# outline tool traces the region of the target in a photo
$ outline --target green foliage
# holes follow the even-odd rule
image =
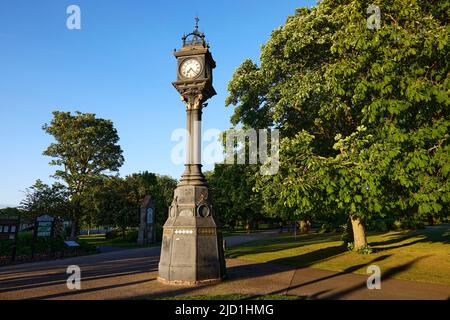
[[[4,209],[0,209],[0,215],[9,216],[16,216],[20,217],[25,215],[25,213],[23,210],[16,208],[2,208]]]
[[[206,177],[210,187],[213,198],[214,213],[221,225],[232,229],[236,228],[239,221],[243,221],[247,223],[261,219],[262,205],[261,195],[254,190],[256,178],[256,174],[259,169],[256,165],[224,165],[216,165],[214,171],[206,173]]]
[[[347,247],[349,251],[354,251],[360,254],[365,255],[371,254],[373,253],[373,249],[368,245],[367,245],[360,247],[356,250],[355,250],[353,242],[349,242],[348,244],[347,242]]]
[[[63,180],[66,184],[71,206],[71,217],[74,223],[71,236],[74,236],[80,219],[84,217],[85,211],[81,206],[84,193],[89,186],[95,185],[105,172],[113,172],[118,171],[124,161],[121,148],[118,144],[119,137],[112,121],[98,118],[94,114],[77,112],[73,115],[69,112],[54,111],[51,123],[43,125],[43,130],[57,141],[50,144],[43,154],[53,158],[49,164],[61,168],[55,171],[54,177]]]
[[[25,198],[21,203],[21,209],[30,217],[35,217],[43,214],[47,214],[55,216],[66,216],[70,214],[70,204],[68,192],[66,187],[60,183],[56,183],[50,186],[42,182],[41,180],[37,180],[34,185],[26,189]]]
[[[74,248],[70,248],[66,246],[62,237],[40,237],[35,239],[35,255],[50,255],[53,251],[55,254],[64,252],[67,255],[75,254],[75,251],[85,254],[95,252],[96,250],[95,246],[90,245],[84,241],[79,241],[80,247]],[[17,256],[26,256],[30,257],[32,253],[33,240],[33,236],[32,232],[20,232],[17,241],[17,250],[16,252]],[[0,241],[0,256],[10,256],[12,252],[13,241]]]
[[[416,218],[412,217],[408,217],[395,221],[394,224],[394,229],[399,230],[410,230],[423,229],[425,228],[425,224],[421,221],[420,221]]]
[[[126,231],[130,227],[138,227],[139,223],[140,206],[142,201],[146,195],[150,195],[155,203],[156,221],[156,225],[162,226],[167,217],[169,207],[173,197],[173,191],[176,187],[177,181],[167,176],[162,176],[147,172],[135,174],[123,178],[117,177],[105,177],[97,181],[95,185],[90,186],[83,195],[82,205],[87,211],[85,225],[103,225],[116,226],[121,228],[121,232]]]
[[[136,230],[128,230],[128,228],[125,232],[125,235],[124,240],[128,241],[126,242],[136,243],[138,238],[138,231]],[[123,238],[123,235],[121,231],[119,230],[111,230],[105,234],[105,239],[110,240],[116,239]]]
[[[324,0],[315,7],[298,9],[295,15],[289,17],[282,28],[274,30],[266,45],[262,46],[260,66],[247,59],[237,70],[228,86],[229,94],[225,104],[235,106],[232,124],[258,128],[272,125],[281,130],[280,169],[278,175],[257,177],[256,188],[261,192],[265,207],[276,207],[278,212],[295,217],[326,221],[335,215],[360,217],[367,225],[375,225],[377,221],[408,216],[422,219],[428,216],[444,217],[449,215],[450,190],[449,173],[450,154],[449,137],[450,74],[448,13],[449,7],[447,1],[403,0],[375,1],[382,11],[382,28],[376,31],[366,27],[366,8],[373,2],[350,0]]]

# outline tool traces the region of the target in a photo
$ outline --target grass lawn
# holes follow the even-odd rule
[[[79,240],[84,241],[92,245],[99,246],[108,246],[120,248],[135,248],[142,247],[135,242],[131,242],[123,239],[122,238],[110,239],[106,239],[105,234],[94,234],[90,235],[82,235],[78,237]],[[157,244],[151,244],[153,245],[148,245],[150,246],[154,246]]]
[[[227,257],[262,262],[268,262],[301,267],[311,267],[336,271],[366,274],[367,266],[374,264],[379,266],[384,276],[402,279],[450,285],[450,224],[442,224],[421,230],[411,231],[396,231],[384,233],[372,233],[368,235],[368,242],[375,251],[369,255],[362,255],[348,251],[343,245],[338,234],[315,234],[301,235],[295,240],[293,235],[283,235],[272,238],[250,242],[227,250]]]
[[[269,230],[270,229],[267,229],[263,230],[251,230],[248,232],[245,230],[240,230],[230,231],[228,230],[222,231],[222,235],[223,237],[238,236],[248,234],[259,233],[264,232]]]

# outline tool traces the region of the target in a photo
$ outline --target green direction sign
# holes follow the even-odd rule
[[[36,223],[35,227],[36,232],[35,236],[40,237],[48,237],[52,236],[52,231],[54,220],[54,218],[48,215],[44,215],[36,218]]]
[[[49,221],[45,221],[43,222],[38,222],[37,235],[39,237],[47,237],[51,236],[52,224],[53,223]]]

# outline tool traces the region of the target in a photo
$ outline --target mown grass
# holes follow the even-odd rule
[[[223,237],[238,236],[249,234],[261,233],[269,230],[270,229],[266,229],[264,230],[252,230],[248,231],[244,230],[234,230],[236,231],[226,230],[222,231],[222,235]]]
[[[106,238],[105,234],[93,234],[91,235],[80,235],[78,238],[79,240],[84,241],[92,245],[99,246],[108,246],[120,248],[133,248],[142,247],[139,245],[135,242],[130,242],[129,240],[120,238],[110,239],[106,239]]]
[[[368,255],[363,255],[353,252],[349,252],[343,244],[338,234],[317,234],[299,235],[295,240],[293,235],[281,235],[277,237],[246,243],[228,250],[227,257],[236,258],[260,262],[268,262],[289,265],[299,267],[311,267],[336,271],[366,274],[368,265],[374,264],[379,266],[384,276],[401,279],[450,285],[450,224],[442,224],[421,230],[409,231],[395,231],[383,233],[373,233],[368,235],[368,242],[375,252]]]

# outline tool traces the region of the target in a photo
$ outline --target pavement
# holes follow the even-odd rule
[[[103,253],[95,255],[71,258],[67,259],[10,266],[0,268],[0,300],[24,299],[67,300],[128,299],[150,299],[182,295],[211,295],[242,294],[255,295],[282,294],[308,297],[312,299],[381,299],[385,300],[410,299],[414,300],[443,299],[450,299],[450,286],[401,280],[383,277],[380,290],[368,290],[366,284],[367,276],[343,272],[338,272],[309,268],[298,268],[267,263],[258,263],[235,259],[227,259],[227,267],[228,279],[218,284],[206,286],[182,286],[166,285],[157,281],[160,247],[150,247]],[[81,290],[68,290],[66,283],[68,276],[66,270],[69,265],[78,265],[81,269]],[[276,231],[231,237],[226,238],[228,247],[247,242],[272,236]]]

